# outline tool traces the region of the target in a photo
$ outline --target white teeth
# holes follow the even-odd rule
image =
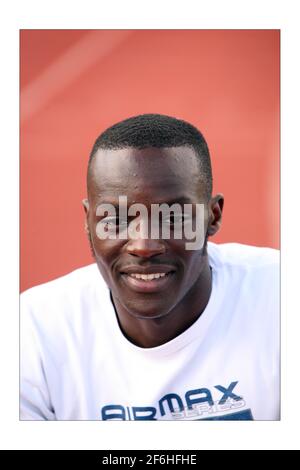
[[[137,274],[130,274],[130,276],[137,279],[141,279],[145,281],[149,281],[151,280],[160,278],[165,276],[167,274],[165,273],[161,273],[145,274],[141,274],[135,273]]]

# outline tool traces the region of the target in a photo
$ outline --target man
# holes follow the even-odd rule
[[[223,206],[223,195],[212,196],[212,178],[209,152],[203,136],[195,127],[185,121],[162,115],[151,114],[133,117],[114,125],[98,136],[91,153],[88,167],[87,186],[88,198],[83,201],[86,218],[86,229],[95,263],[56,280],[31,289],[22,294],[21,325],[21,418],[41,420],[252,420],[279,420],[279,359],[278,254],[276,250],[232,244],[217,245],[207,240],[219,230]],[[154,211],[163,206],[173,210]]]

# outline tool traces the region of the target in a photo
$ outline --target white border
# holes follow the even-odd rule
[[[1,21],[1,130],[1,160],[0,183],[2,208],[1,243],[1,324],[0,329],[1,387],[1,448],[6,449],[156,449],[288,449],[299,448],[299,415],[298,396],[300,388],[299,377],[300,314],[299,301],[299,247],[298,226],[299,222],[297,188],[299,171],[299,34],[297,1],[286,2],[253,0],[248,2],[232,1],[158,1],[144,2],[135,0],[117,1],[55,1],[47,2],[21,0],[8,2],[2,6]],[[184,28],[227,29],[282,29],[282,256],[282,360],[283,364],[282,383],[283,387],[282,400],[283,418],[281,422],[245,422],[167,423],[41,422],[18,422],[18,261],[18,96],[18,28],[81,29]]]

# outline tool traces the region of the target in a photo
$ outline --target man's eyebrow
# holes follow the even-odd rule
[[[186,197],[181,197],[176,199],[164,201],[157,204],[167,203],[165,204],[168,204],[170,206],[177,203],[178,204],[182,205],[185,204],[192,204],[193,202],[190,198]]]
[[[163,200],[150,203],[153,204],[158,204],[158,205],[162,204],[166,204],[170,206],[174,204],[181,204],[179,205],[188,204],[192,204],[193,202],[190,198],[183,196],[178,198],[169,200]],[[119,208],[119,201],[114,198],[115,199],[108,199],[104,200],[97,204],[109,204],[113,206],[117,209]],[[134,201],[134,203],[138,203],[140,201]],[[130,205],[129,201],[127,201],[127,204]]]

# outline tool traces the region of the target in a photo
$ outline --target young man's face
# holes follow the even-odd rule
[[[205,188],[200,176],[198,163],[193,150],[187,146],[182,147],[157,149],[153,148],[141,149],[128,148],[117,150],[98,150],[93,162],[89,179],[89,198],[85,205],[91,246],[98,266],[115,299],[132,315],[139,318],[158,318],[166,315],[178,305],[193,286],[199,277],[206,260],[206,249],[186,250],[186,238],[176,239],[172,236],[167,240],[161,236],[154,238],[143,236],[133,238],[128,235],[126,239],[102,239],[97,234],[97,224],[105,218],[96,214],[99,204],[113,204],[119,211],[119,196],[127,196],[127,208],[136,203],[142,204],[148,209],[150,229],[151,204],[173,203],[186,204],[204,204],[204,234],[206,235],[209,224],[210,210],[205,194]],[[129,223],[136,217],[128,217]],[[153,280],[151,274],[159,274]],[[116,224],[124,222],[116,219]]]

